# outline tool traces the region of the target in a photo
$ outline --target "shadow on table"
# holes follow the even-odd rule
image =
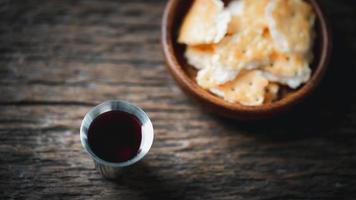
[[[162,171],[159,176],[155,171],[157,168],[149,166],[143,161],[142,161],[127,169],[117,180],[112,180],[115,184],[126,187],[144,199],[150,200],[163,199],[173,199],[182,200],[186,199],[184,192],[186,188],[182,181],[174,179],[170,180],[168,176],[166,177],[162,176]]]

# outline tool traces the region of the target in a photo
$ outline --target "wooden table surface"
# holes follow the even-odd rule
[[[248,123],[232,121],[215,116],[184,95],[166,71],[160,49],[160,22],[166,0],[76,0],[53,0],[49,1],[29,0],[0,0],[0,199],[180,199],[225,199],[302,200],[356,199],[356,80],[356,0],[322,0],[333,25],[334,35],[334,51],[331,64],[324,82],[314,95],[292,112],[278,119],[268,121]],[[117,182],[105,181],[95,169],[91,160],[81,147],[79,136],[79,129],[82,118],[91,107],[107,99],[124,99],[140,106],[151,116],[155,130],[155,140],[151,151],[140,164],[137,170],[125,175]]]

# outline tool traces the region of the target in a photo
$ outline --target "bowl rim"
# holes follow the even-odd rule
[[[237,113],[262,114],[270,114],[277,113],[295,105],[311,94],[319,84],[324,75],[329,63],[333,44],[332,43],[332,32],[327,17],[322,9],[318,0],[307,0],[313,8],[320,25],[320,35],[322,35],[320,42],[322,46],[319,59],[308,82],[287,96],[275,102],[267,103],[257,106],[245,106],[238,103],[229,103],[198,86],[186,73],[181,65],[180,65],[174,50],[175,42],[171,32],[174,21],[175,10],[178,4],[182,0],[169,0],[166,5],[163,15],[161,27],[161,42],[163,53],[167,67],[175,80],[182,89],[190,94],[211,105],[217,106],[220,108]]]

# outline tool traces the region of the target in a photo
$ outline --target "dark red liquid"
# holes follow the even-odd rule
[[[88,139],[89,145],[94,153],[100,158],[106,161],[113,162],[121,162],[126,161],[136,156],[138,152],[140,145],[142,136],[141,133],[141,127],[142,125],[138,118],[131,114],[125,112],[119,111],[110,111],[102,114],[95,118],[89,128],[88,135]]]

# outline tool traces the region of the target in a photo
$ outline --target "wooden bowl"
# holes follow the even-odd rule
[[[227,117],[243,120],[249,120],[270,118],[290,110],[294,106],[302,101],[313,92],[320,82],[326,70],[328,63],[332,47],[331,32],[328,25],[326,17],[322,10],[318,0],[307,0],[313,7],[317,17],[315,28],[316,32],[316,37],[314,45],[314,60],[311,65],[312,75],[308,82],[296,90],[294,90],[279,100],[272,103],[267,103],[260,106],[246,106],[236,103],[229,103],[198,86],[195,80],[194,72],[193,68],[189,65],[184,57],[185,46],[177,43],[178,32],[183,19],[191,6],[193,1],[183,0],[169,0],[167,4],[164,12],[161,30],[161,41],[166,64],[171,74],[183,91],[201,103],[208,109],[214,112]]]

